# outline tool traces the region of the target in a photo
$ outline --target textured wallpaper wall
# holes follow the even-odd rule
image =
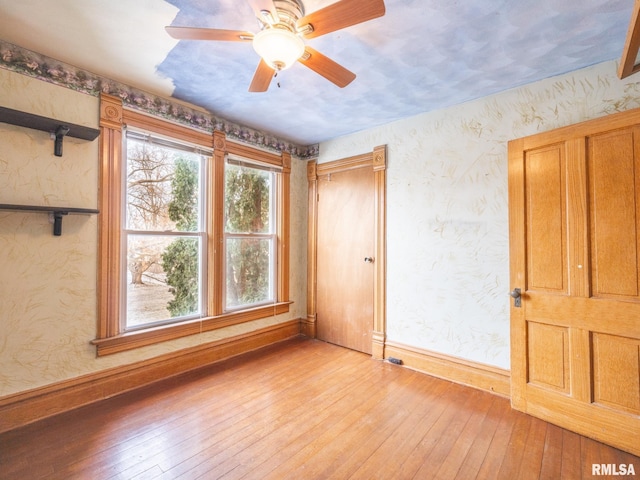
[[[615,62],[609,62],[442,111],[425,114],[321,144],[320,163],[369,151],[375,146],[388,143],[388,266],[387,319],[389,340],[509,369],[508,267],[507,140],[640,106],[640,80],[632,76],[624,82],[617,79]],[[97,359],[89,341],[95,337],[97,220],[96,216],[65,217],[62,237],[53,237],[47,215],[0,212],[0,396],[105,369],[306,315],[306,164],[294,159],[292,175],[291,222],[291,297],[295,302],[289,314]],[[53,156],[53,143],[45,133],[0,124],[0,203],[68,204],[95,209],[97,202],[98,143],[66,138],[63,158]],[[0,68],[0,105],[97,127],[98,99]]]
[[[69,216],[64,218],[62,237],[53,237],[47,214],[19,213],[0,211],[0,396],[25,390],[208,342],[306,315],[306,163],[293,158],[291,189],[291,299],[295,302],[287,314],[147,347],[102,358],[95,358],[95,348],[88,343],[96,336],[96,310],[97,216]],[[96,208],[98,188],[98,140],[91,142],[65,138],[62,158],[53,156],[53,142],[46,133],[0,123],[0,203],[66,206]],[[97,128],[99,106],[97,98],[0,68],[0,105]]]
[[[376,145],[388,144],[387,334],[388,340],[509,369],[509,280],[507,178],[507,142],[512,139],[640,106],[640,79],[633,76],[622,82],[616,77],[616,62],[607,62],[592,67],[447,109],[417,116],[320,144],[320,163],[370,151]]]

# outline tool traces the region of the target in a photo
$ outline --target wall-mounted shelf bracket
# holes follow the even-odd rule
[[[0,122],[47,132],[49,133],[54,141],[54,156],[62,156],[62,150],[63,138],[66,136],[92,141],[99,136],[99,130],[92,128],[32,114],[4,107],[0,107]]]
[[[71,214],[98,214],[100,210],[94,209],[75,208],[67,207],[39,206],[23,205],[0,204],[0,210],[15,211],[25,212],[48,213],[53,219],[53,235],[57,236],[61,236],[62,232],[62,220],[63,216]]]

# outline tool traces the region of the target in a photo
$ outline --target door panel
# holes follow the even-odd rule
[[[568,328],[534,322],[528,322],[529,374],[529,382],[540,386],[567,393],[569,392],[568,338]]]
[[[370,354],[372,349],[374,290],[373,286],[374,270],[373,263],[365,262],[365,257],[374,257],[374,173],[371,166],[337,171],[318,177],[317,232],[317,335],[319,339]]]
[[[566,292],[566,269],[562,267],[566,262],[565,189],[563,172],[565,165],[562,144],[528,152],[525,167],[527,217],[528,248],[527,253],[529,281],[528,285],[530,289],[560,292]]]
[[[638,455],[640,451],[640,182],[640,130],[635,126],[640,120],[635,112],[630,126],[621,125],[620,114],[616,118],[617,128],[608,130],[606,121],[590,122],[509,142],[510,259],[512,288],[522,289],[521,308],[511,305],[512,371],[512,405],[518,409]]]
[[[638,298],[638,226],[637,204],[633,200],[638,198],[637,179],[640,174],[638,162],[638,158],[634,158],[634,131],[632,129],[595,136],[589,138],[588,168],[591,173],[591,225],[593,276],[593,293],[597,296],[624,296]]]
[[[617,336],[594,333],[593,338],[594,383],[595,387],[594,396],[594,402],[616,409],[621,409],[640,416],[640,368],[638,361],[640,354],[640,341]]]

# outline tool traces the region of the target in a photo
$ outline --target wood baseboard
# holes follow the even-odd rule
[[[510,397],[510,372],[503,369],[462,359],[401,344],[386,341],[384,358],[393,357],[402,360],[403,365],[421,372],[440,378],[493,393],[508,398]]]
[[[300,332],[301,334],[310,338],[316,338],[316,322],[315,315],[309,315],[305,318],[302,318],[300,322]]]
[[[186,349],[127,365],[106,370],[0,398],[0,433],[14,429],[42,419],[126,392],[157,381],[202,367],[220,360],[228,358],[299,335],[300,331],[300,319],[296,319],[233,337]]]

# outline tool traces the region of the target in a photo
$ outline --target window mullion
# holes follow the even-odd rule
[[[275,238],[277,235],[274,233],[231,233],[225,232],[224,236],[228,239],[234,238],[241,239],[245,238],[248,239],[254,238],[259,239],[268,239]]]
[[[276,229],[277,237],[276,244],[277,271],[275,280],[277,290],[275,293],[276,300],[280,302],[289,300],[289,255],[290,249],[289,245],[290,229],[290,189],[291,155],[287,152],[282,152],[282,165],[283,169],[281,174],[277,176],[277,181],[276,204],[275,211],[277,212]]]
[[[210,261],[209,270],[211,283],[209,287],[209,311],[211,315],[221,315],[223,311],[223,298],[225,274],[224,269],[224,209],[225,175],[226,138],[224,133],[214,130],[213,138],[214,149],[213,164],[210,170],[210,187],[208,202],[209,209],[208,220],[211,234],[209,238],[209,257]]]
[[[123,229],[123,234],[127,234],[145,236],[161,236],[192,237],[199,237],[206,232],[198,231],[163,231],[145,230]]]

